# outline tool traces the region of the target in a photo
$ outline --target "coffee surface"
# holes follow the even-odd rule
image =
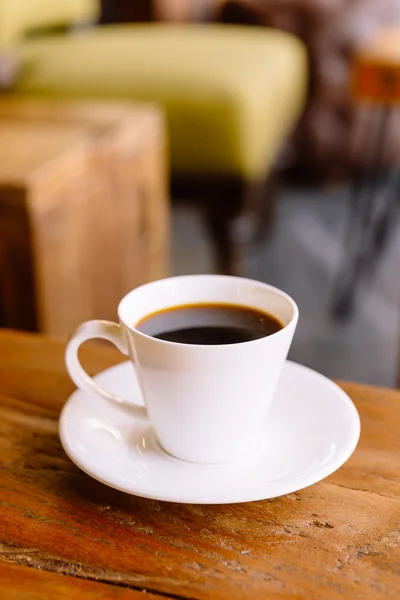
[[[209,303],[178,306],[150,314],[143,319],[136,325],[136,329],[143,333],[158,339],[179,343],[203,345],[212,345],[233,344],[255,340],[271,335],[283,328],[283,324],[274,316],[265,312],[245,306],[225,304],[213,304]]]

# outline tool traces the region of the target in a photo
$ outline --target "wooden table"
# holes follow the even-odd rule
[[[63,344],[39,336],[1,331],[0,336],[0,597],[9,600],[55,598],[112,598],[128,600],[166,598],[200,600],[296,599],[319,600],[400,598],[400,392],[352,384],[342,385],[356,403],[361,416],[362,432],[360,443],[354,455],[337,473],[310,488],[277,499],[237,505],[205,506],[170,504],[133,497],[110,489],[91,479],[75,467],[63,452],[57,435],[57,420],[60,409],[73,388],[63,367]],[[106,348],[93,347],[83,349],[83,359],[91,374],[121,360],[120,355]]]

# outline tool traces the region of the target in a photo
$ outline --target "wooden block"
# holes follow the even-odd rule
[[[129,105],[62,103],[5,100],[0,102],[0,274],[1,289],[0,318],[3,325],[65,335],[83,320],[94,318],[116,319],[117,304],[125,293],[140,284],[167,275],[168,260],[169,210],[163,117],[156,108],[133,108]]]

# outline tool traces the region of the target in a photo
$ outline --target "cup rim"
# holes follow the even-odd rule
[[[121,300],[118,305],[118,314],[119,320],[127,330],[133,332],[140,337],[164,345],[172,347],[201,348],[206,348],[210,351],[211,348],[225,348],[259,343],[265,341],[265,339],[275,339],[279,336],[296,325],[299,315],[299,310],[297,304],[289,294],[274,286],[254,279],[236,276],[212,274],[194,274],[192,275],[172,276],[149,282],[141,285],[127,293]],[[278,295],[288,301],[293,310],[293,314],[289,322],[278,331],[272,334],[253,340],[241,342],[234,344],[220,344],[216,345],[196,344],[192,344],[162,340],[151,336],[142,332],[136,328],[137,323],[133,326],[129,324],[123,319],[121,314],[124,307],[130,296],[140,292],[144,288],[154,287],[158,284],[168,281],[197,279],[203,278],[218,280],[237,280],[248,283],[255,284],[261,288],[266,289]]]

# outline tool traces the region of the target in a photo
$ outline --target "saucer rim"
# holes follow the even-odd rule
[[[279,497],[305,489],[325,479],[336,471],[347,462],[357,447],[361,432],[361,423],[358,411],[348,394],[337,384],[327,377],[308,367],[287,359],[284,365],[296,370],[308,372],[310,376],[320,380],[323,384],[328,386],[338,394],[346,405],[352,420],[352,430],[347,439],[343,444],[334,461],[330,461],[327,465],[314,471],[314,475],[308,478],[304,476],[304,485],[294,485],[289,481],[286,487],[281,485],[278,493],[258,493],[249,491],[247,496],[245,490],[239,493],[235,490],[231,491],[231,499],[215,497],[200,497],[197,493],[198,499],[180,498],[167,490],[157,493],[153,493],[142,490],[138,484],[131,483],[126,486],[117,483],[99,469],[95,472],[84,465],[68,439],[65,415],[69,405],[75,397],[86,393],[78,388],[73,391],[66,401],[60,413],[58,431],[62,447],[69,458],[80,470],[97,481],[115,490],[145,499],[184,504],[200,504],[209,505],[232,504],[265,500]],[[249,463],[261,453],[257,451],[236,461],[220,464],[192,465],[196,468],[216,469]],[[135,368],[130,361],[125,361],[97,373],[94,379],[108,374],[118,369],[124,370],[128,366]],[[165,453],[161,453],[160,464],[165,460],[172,459],[176,462],[182,462],[187,468],[191,463],[174,458]],[[298,474],[291,476],[291,480],[295,480]],[[240,498],[234,499],[237,494]],[[270,482],[272,488],[274,482]]]

